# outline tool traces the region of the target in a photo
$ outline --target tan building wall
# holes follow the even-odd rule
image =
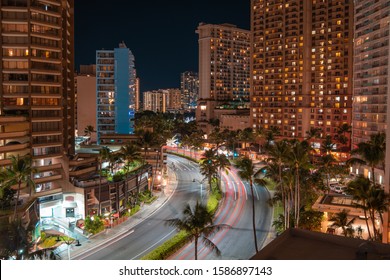
[[[250,119],[250,115],[243,115],[234,114],[230,115],[221,115],[220,120],[220,129],[223,130],[227,129],[230,130],[239,130],[237,129],[243,130],[246,128],[250,128],[251,126]]]
[[[0,166],[8,165],[10,156],[31,154],[33,161],[33,165],[39,170],[33,175],[36,185],[36,196],[42,196],[62,192],[62,187],[68,181],[66,160],[67,156],[74,154],[75,129],[74,112],[75,99],[74,88],[74,0],[35,1],[27,0],[25,1],[1,1],[1,23],[2,27],[0,31],[2,51],[0,53],[1,70],[0,79]]]
[[[78,136],[84,136],[84,130],[88,125],[92,125],[96,131],[97,126],[96,115],[97,110],[96,105],[96,76],[92,74],[86,75],[80,75],[76,76],[77,90],[77,132]],[[91,138],[92,142],[96,142],[96,133],[92,133]]]
[[[337,128],[344,123],[351,124],[352,97],[353,20],[353,1],[308,1],[286,0],[282,5],[276,1],[251,0],[251,26],[253,34],[251,96],[251,117],[254,129],[261,128],[267,129],[274,126],[279,128],[283,137],[303,139],[310,127],[321,128],[324,136],[329,135],[336,137]]]
[[[359,143],[368,141],[371,135],[380,132],[386,132],[386,143],[390,143],[389,123],[390,107],[390,72],[388,68],[390,64],[389,24],[390,20],[390,8],[388,0],[370,1],[372,0],[355,0],[355,30],[354,83],[353,124],[352,139],[352,143],[354,147]],[[374,169],[375,177],[378,183],[384,185],[385,191],[390,193],[390,149],[386,148],[385,166],[386,170],[380,169]],[[390,243],[390,219],[389,214],[387,211],[384,216],[383,242]],[[372,168],[365,166],[354,167],[353,173],[358,172],[367,177]]]
[[[196,32],[199,36],[199,95],[198,104],[196,112],[196,119],[199,126],[207,133],[211,130],[209,119],[216,119],[214,112],[215,106],[225,103],[249,102],[250,72],[250,31],[244,30],[230,24],[221,24],[219,25],[200,23]]]
[[[157,112],[162,112],[164,113],[170,111],[175,111],[180,110],[182,106],[181,101],[181,93],[180,89],[159,89],[159,90],[144,92],[144,110],[147,110]]]

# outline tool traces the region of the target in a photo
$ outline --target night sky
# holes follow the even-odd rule
[[[186,71],[198,71],[198,36],[195,31],[200,22],[215,24],[230,23],[249,30],[250,26],[250,0],[200,0],[196,1],[184,0],[180,1],[112,0],[76,0],[75,5],[75,46],[76,66],[78,71],[80,64],[95,64],[95,51],[101,49],[113,49],[118,46],[119,42],[124,41],[135,57],[137,73],[141,81],[141,91],[165,88],[180,88],[180,73]]]

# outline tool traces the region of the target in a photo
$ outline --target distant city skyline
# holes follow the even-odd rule
[[[250,26],[250,1],[224,1],[220,0],[208,1],[204,0],[183,2],[179,4],[175,2],[163,2],[155,1],[155,3],[136,1],[138,2],[120,0],[116,1],[117,5],[106,5],[106,1],[98,0],[93,2],[93,10],[90,1],[76,1],[75,6],[75,70],[79,70],[79,66],[85,64],[95,64],[96,50],[113,49],[123,40],[132,51],[136,59],[137,73],[140,78],[141,92],[163,88],[180,88],[180,73],[187,71],[198,72],[198,37],[195,31],[200,22],[215,24],[226,23],[234,24],[241,28],[249,30]]]

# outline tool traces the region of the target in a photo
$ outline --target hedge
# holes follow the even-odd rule
[[[169,240],[165,242],[154,250],[148,254],[141,258],[141,260],[163,260],[165,259],[177,251],[183,246],[187,243],[188,238],[188,234],[184,231],[181,231]]]

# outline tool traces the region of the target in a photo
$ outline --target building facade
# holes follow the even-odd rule
[[[24,156],[28,154],[32,156],[33,166],[38,170],[33,176],[35,187],[34,197],[42,198],[42,204],[49,201],[68,187],[68,156],[74,154],[75,129],[74,114],[74,29],[74,0],[53,0],[47,1],[33,0],[1,0],[1,46],[0,59],[1,63],[0,82],[0,168],[9,165],[11,156]]]
[[[216,107],[222,105],[233,109],[249,107],[250,69],[250,31],[240,29],[233,25],[229,24],[214,25],[210,24],[200,23],[196,32],[199,36],[199,98],[196,113],[196,119],[200,128],[206,132],[210,132],[210,120],[215,119],[214,112]]]
[[[331,135],[336,141],[338,128],[343,124],[351,124],[352,96],[353,38],[353,1],[346,0],[330,1],[316,1],[288,0],[284,1],[252,0],[251,5],[251,27],[253,34],[253,38],[251,78],[251,116],[253,129],[259,128],[268,129],[272,126],[279,128],[282,137],[303,139],[311,128],[321,128],[322,136]],[[349,142],[344,145],[349,148]]]
[[[352,143],[354,148],[358,143],[369,141],[371,135],[380,132],[386,132],[387,136],[386,143],[390,143],[390,133],[388,132],[390,111],[390,73],[388,69],[390,62],[389,28],[390,16],[390,8],[389,1],[385,0],[355,0],[355,37],[354,60],[354,87],[353,118]],[[375,177],[378,183],[384,185],[386,192],[389,193],[390,177],[390,149],[386,149],[385,170],[379,167],[375,169]],[[390,241],[389,222],[389,215],[385,212],[384,219],[384,228],[383,241],[388,243]],[[363,174],[367,177],[371,177],[371,168],[364,166],[354,167],[353,173]]]
[[[97,134],[98,142],[101,134],[111,134],[115,133],[122,134],[130,134],[134,133],[134,124],[133,122],[135,110],[136,75],[134,57],[132,53],[124,43],[120,43],[118,48],[111,50],[100,50],[96,52],[97,78],[96,77],[97,123]]]
[[[160,90],[148,91],[143,93],[143,109],[145,110],[163,113],[168,112],[175,112],[181,110],[182,106],[181,99],[181,91],[178,89],[158,89]]]
[[[84,136],[84,131],[87,126],[92,126],[96,129],[97,120],[96,119],[96,113],[95,113],[97,109],[96,104],[96,65],[80,65],[80,72],[76,74],[75,79],[76,83],[75,90],[76,94],[75,111],[76,112],[75,119],[76,126],[77,136]],[[96,133],[91,133],[91,141],[96,143]]]
[[[188,110],[193,109],[195,109],[197,105],[197,101],[199,98],[199,82],[198,73],[193,72],[189,71],[187,71],[181,74],[181,101],[183,108],[184,109]]]

